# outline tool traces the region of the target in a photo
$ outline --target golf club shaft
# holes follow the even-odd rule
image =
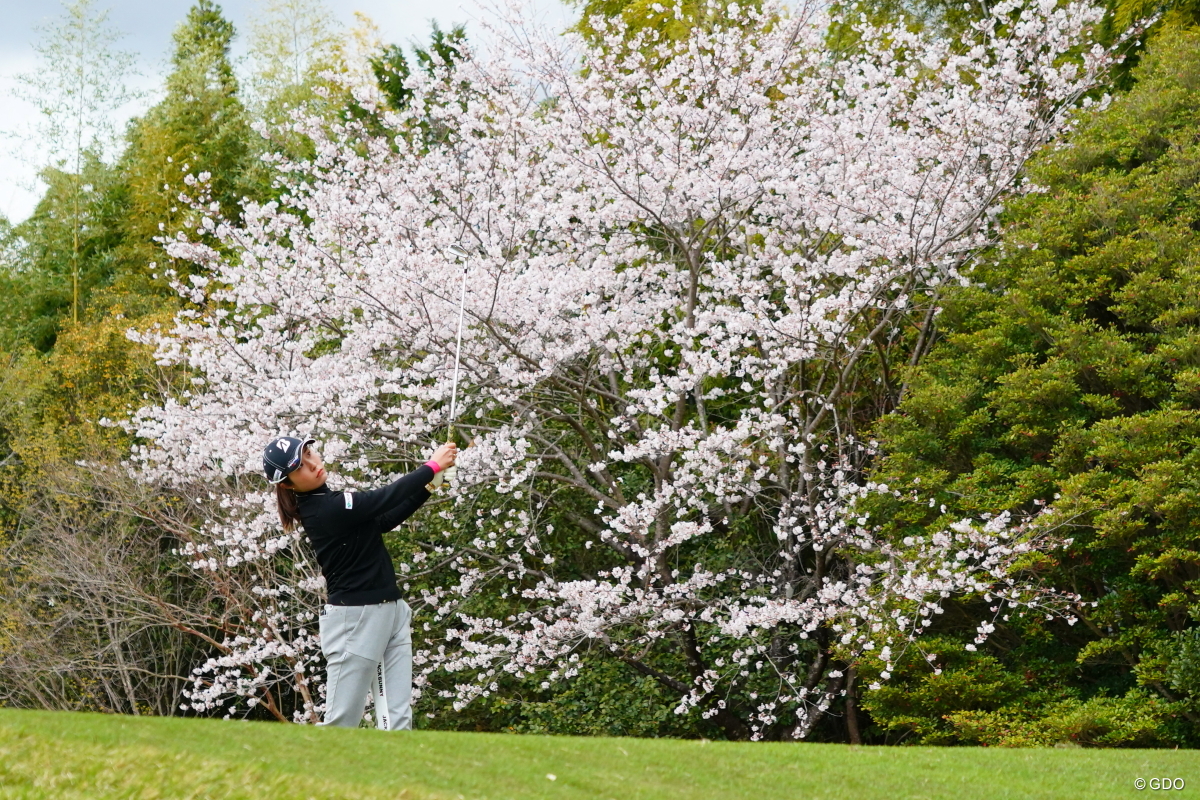
[[[462,275],[460,281],[460,298],[456,342],[455,361],[452,388],[452,400],[448,424],[448,439],[453,439],[453,429],[457,405],[457,387],[459,378],[461,351],[462,332],[465,302],[465,290],[467,266],[464,262]]]

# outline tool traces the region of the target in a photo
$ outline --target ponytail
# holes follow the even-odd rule
[[[292,532],[300,521],[297,499],[293,490],[279,482],[275,487],[278,512],[283,527],[286,532]]]

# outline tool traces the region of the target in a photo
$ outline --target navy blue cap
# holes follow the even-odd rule
[[[317,441],[311,438],[304,440],[294,437],[279,437],[266,446],[264,450],[264,468],[268,481],[273,484],[277,484],[284,480],[289,474],[300,466],[304,447]]]

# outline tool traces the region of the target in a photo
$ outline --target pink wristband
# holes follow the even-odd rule
[[[426,465],[431,467],[435,475],[441,471],[441,467],[436,461],[431,459],[432,460],[427,461]]]

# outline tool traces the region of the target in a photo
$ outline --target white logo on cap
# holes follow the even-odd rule
[[[276,445],[280,450],[287,451],[289,443],[286,438],[280,438],[276,443]]]

